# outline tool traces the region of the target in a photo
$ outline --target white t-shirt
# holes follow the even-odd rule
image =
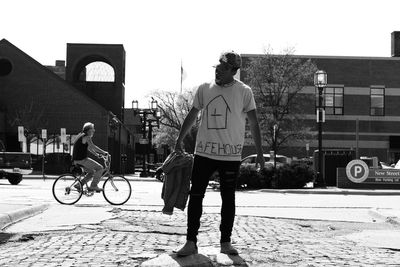
[[[202,115],[196,142],[195,154],[216,160],[231,161],[240,161],[244,141],[246,113],[256,108],[254,97],[251,88],[239,80],[234,80],[236,81],[232,86],[226,87],[218,86],[215,82],[205,83],[198,87],[192,106],[202,111]]]

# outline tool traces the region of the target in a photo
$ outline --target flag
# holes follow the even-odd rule
[[[182,60],[181,61],[181,84],[180,91],[182,94],[182,88],[183,80],[185,80],[187,75],[185,70],[183,69]]]

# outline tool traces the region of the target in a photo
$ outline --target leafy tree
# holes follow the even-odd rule
[[[171,147],[174,147],[180,130],[184,120],[191,109],[194,96],[194,91],[190,90],[186,90],[181,94],[174,91],[154,91],[151,95],[158,103],[158,105],[161,111],[160,128],[154,131],[155,134],[154,143],[159,145],[166,144]],[[183,140],[184,150],[190,153],[194,152],[199,120],[197,122]]]
[[[252,88],[256,100],[260,125],[262,132],[263,138],[273,150],[277,151],[292,141],[303,141],[312,139],[313,137],[310,132],[311,128],[306,126],[304,112],[301,111],[305,101],[309,101],[311,96],[299,93],[304,86],[312,84],[313,80],[313,75],[317,68],[315,64],[309,60],[299,58],[293,55],[293,50],[289,49],[278,55],[274,54],[268,49],[263,55],[251,58],[249,64],[243,68],[245,76],[245,82]],[[275,127],[275,136],[274,133],[274,125]]]

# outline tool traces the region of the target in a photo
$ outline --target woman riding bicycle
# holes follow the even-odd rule
[[[93,143],[92,138],[95,132],[94,123],[86,122],[83,127],[82,132],[78,135],[73,148],[73,154],[72,156],[73,164],[77,164],[82,166],[88,174],[81,180],[82,184],[89,182],[93,178],[91,184],[88,188],[88,190],[93,191],[100,192],[104,190],[97,186],[100,180],[104,169],[99,163],[92,159],[88,157],[88,151],[99,157],[99,154],[108,155],[108,152],[101,149]]]

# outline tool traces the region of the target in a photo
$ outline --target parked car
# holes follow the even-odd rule
[[[32,172],[31,163],[31,156],[29,153],[15,152],[7,152],[3,142],[0,139],[0,178],[7,178],[10,183],[14,185],[19,184],[22,180],[22,175],[26,174],[30,174]]]
[[[277,168],[281,167],[286,164],[289,164],[291,161],[292,160],[288,157],[281,155],[276,155],[276,166]],[[256,162],[257,155],[255,153],[244,158],[241,162],[241,166],[250,164],[255,166]],[[265,161],[265,167],[269,168],[270,167],[274,167],[274,160],[272,159],[270,154],[263,154]]]
[[[297,163],[300,164],[305,164],[311,167],[312,167],[314,163],[313,161],[313,157],[309,157],[307,158],[303,158],[293,159],[291,160],[291,164]]]

